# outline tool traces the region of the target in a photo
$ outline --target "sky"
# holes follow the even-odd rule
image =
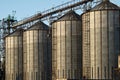
[[[33,15],[38,12],[42,12],[43,11],[51,8],[55,6],[59,5],[68,1],[72,1],[70,0],[0,0],[0,20],[1,20],[6,17],[9,15],[7,14],[12,14],[12,11],[16,11],[16,12],[15,16],[17,20],[21,20],[32,15]],[[120,0],[111,0],[111,1],[119,6],[120,6]]]
[[[41,11],[41,12],[48,9],[54,7],[52,6],[57,6],[57,5],[62,3],[66,1],[64,0],[0,0],[0,20],[3,18],[8,16],[8,14],[12,14],[12,11],[16,11],[15,17],[16,16],[18,20],[22,19],[26,17],[28,17],[36,13]],[[70,0],[66,0],[68,1]]]

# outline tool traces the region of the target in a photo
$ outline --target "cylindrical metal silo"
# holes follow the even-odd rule
[[[5,59],[6,57],[5,64],[5,80],[23,80],[23,48],[22,44],[23,40],[22,41],[23,37],[23,30],[21,29],[19,29],[17,30],[11,34],[5,37],[5,45],[6,43],[5,48]]]
[[[82,15],[82,32],[83,36],[82,38],[83,44],[82,42],[83,48],[83,76],[87,78],[88,79],[112,79],[114,75],[113,74],[114,69],[117,67],[117,61],[118,63],[117,56],[119,52],[120,54],[120,21],[119,17],[120,13],[119,7],[112,3],[108,0],[103,0],[100,4],[94,7],[94,8],[87,12]]]
[[[77,80],[81,78],[81,74],[82,74],[81,70],[82,60],[81,62],[82,58],[81,59],[82,53],[81,44],[82,39],[81,32],[82,34],[81,29],[82,31],[81,26],[81,21],[80,16],[73,11],[69,11],[69,12],[60,18],[56,21],[52,23],[52,80],[66,80],[71,79],[69,80],[73,79]]]
[[[33,25],[27,30],[23,33],[23,42],[24,48],[23,46],[24,50],[23,48],[24,54],[24,60],[23,58],[24,62],[24,80],[51,80],[49,75],[51,74],[49,69],[51,68],[47,66],[50,66],[50,63],[48,63],[50,60],[50,56],[49,58],[50,54],[49,47],[48,35],[49,27],[45,24],[42,22],[40,21],[38,22]]]

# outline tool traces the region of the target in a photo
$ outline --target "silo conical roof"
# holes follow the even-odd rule
[[[37,22],[29,28],[27,29],[29,30],[33,30],[40,29],[44,30],[48,29],[48,26],[41,21],[40,21],[38,22]]]
[[[11,36],[17,36],[22,35],[23,30],[24,29],[20,28],[18,29],[9,35],[8,34],[9,38]],[[6,35],[6,37],[7,37],[7,36]]]
[[[113,9],[111,10],[115,9],[113,10],[119,10],[120,8],[119,7],[108,0],[103,0],[103,1],[92,9],[93,10],[104,10]]]
[[[71,11],[68,12],[57,20],[58,21],[71,20],[80,20],[80,16],[78,14],[71,10]]]

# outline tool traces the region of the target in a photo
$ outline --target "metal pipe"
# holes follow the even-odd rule
[[[92,0],[83,0],[85,1],[81,1],[74,4],[69,5],[65,7],[52,11],[45,14],[42,14],[38,13],[38,14],[31,17],[25,20],[22,20],[18,22],[11,27],[14,27],[21,26],[22,25],[36,20],[49,16],[57,13],[60,12],[67,10],[71,8],[73,8],[80,5],[85,4],[91,1],[94,1]]]

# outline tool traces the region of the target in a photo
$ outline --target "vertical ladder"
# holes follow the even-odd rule
[[[84,51],[85,63],[86,67],[85,72],[86,78],[88,78],[89,80],[90,76],[90,72],[91,74],[90,69],[90,16],[88,12],[86,15],[85,13],[85,27],[84,40],[85,40],[84,43],[85,41],[84,46],[85,50]]]

